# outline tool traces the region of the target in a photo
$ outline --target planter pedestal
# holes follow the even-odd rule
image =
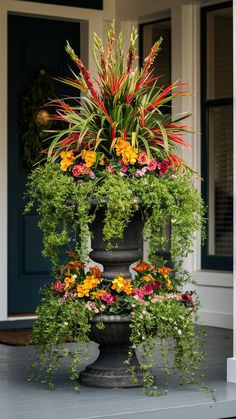
[[[135,373],[137,382],[133,384],[131,373],[126,372],[128,367],[124,363],[128,358],[130,331],[130,318],[118,315],[96,315],[91,322],[91,328],[90,339],[99,344],[100,353],[98,359],[84,371],[80,374],[80,383],[87,386],[107,388],[122,387],[135,387],[143,385],[143,376],[139,366],[138,360],[134,353],[132,365],[135,367]],[[103,240],[103,222],[106,210],[102,207],[97,210],[95,220],[91,227],[92,236],[91,241],[92,250],[90,256],[92,260],[103,265],[103,278],[108,282],[121,274],[125,278],[132,278],[129,269],[130,265],[142,257],[143,225],[142,215],[140,211],[136,211],[125,230],[123,238],[116,240],[114,246],[111,250],[107,251],[106,246]],[[104,325],[104,329],[97,328],[96,323],[102,321]]]
[[[135,368],[136,383],[131,380],[132,376],[127,370],[128,366],[123,363],[128,359],[130,329],[129,325],[130,321],[129,317],[125,317],[117,315],[103,316],[97,315],[92,321],[90,339],[100,344],[99,345],[100,353],[98,359],[91,365],[86,368],[80,375],[80,383],[87,386],[105,388],[118,388],[139,387],[143,385],[143,375],[140,369],[138,360],[135,353],[132,360],[132,364]],[[98,329],[95,323],[102,321],[104,325],[104,329]]]

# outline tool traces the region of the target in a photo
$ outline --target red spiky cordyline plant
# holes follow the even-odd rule
[[[51,104],[55,107],[54,119],[63,121],[65,128],[53,133],[52,141],[48,151],[48,160],[55,161],[60,156],[65,164],[63,170],[71,169],[72,163],[84,164],[96,170],[104,170],[110,165],[134,169],[154,161],[156,162],[156,171],[160,170],[158,165],[164,160],[169,161],[170,166],[178,146],[188,146],[183,137],[184,133],[189,131],[187,126],[179,123],[183,118],[175,119],[167,109],[173,99],[190,93],[180,89],[186,84],[175,81],[165,88],[159,85],[160,77],[153,77],[153,63],[160,49],[162,37],[153,46],[149,54],[144,60],[142,69],[135,65],[137,57],[136,50],[137,30],[133,29],[130,36],[130,43],[127,56],[124,56],[121,33],[116,41],[114,21],[108,33],[106,48],[101,40],[95,33],[93,53],[98,71],[98,80],[93,80],[89,71],[67,41],[65,49],[78,69],[78,75],[73,72],[73,78],[59,78],[60,81],[78,90],[72,106],[66,99],[58,99]],[[178,158],[178,167],[184,166],[184,162]],[[85,157],[87,152],[87,161]]]

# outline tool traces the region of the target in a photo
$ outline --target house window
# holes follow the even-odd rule
[[[142,66],[144,58],[149,54],[151,48],[156,41],[162,36],[163,40],[162,42],[161,49],[158,54],[154,62],[154,74],[153,72],[154,77],[160,77],[157,85],[167,87],[171,82],[171,18],[161,20],[147,23],[139,25],[139,43],[140,66]]]
[[[203,178],[202,187],[203,197],[207,206],[207,239],[202,251],[202,269],[232,270],[233,264],[232,258],[233,252],[233,97],[232,89],[233,81],[233,62],[232,1],[214,6],[202,8],[201,15],[201,96],[202,168],[201,173]]]

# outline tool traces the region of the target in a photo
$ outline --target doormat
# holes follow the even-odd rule
[[[0,344],[4,344],[16,346],[20,346],[31,345],[30,341],[32,334],[32,328],[24,328],[22,329],[18,329],[0,330]]]

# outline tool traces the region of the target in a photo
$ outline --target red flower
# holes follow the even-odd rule
[[[148,283],[148,284],[145,285],[142,289],[145,295],[149,295],[153,294],[153,289],[152,285]]]
[[[158,163],[158,168],[160,172],[160,174],[164,174],[168,172],[168,170],[171,165],[171,164],[170,160],[164,160],[160,163]]]
[[[101,300],[107,303],[108,304],[110,304],[117,301],[117,298],[111,294],[106,292],[107,293],[105,293],[101,296]]]
[[[181,295],[182,301],[182,302],[191,307],[194,307],[194,305],[192,297],[188,292],[185,292],[185,293]]]
[[[62,293],[64,289],[64,287],[63,283],[59,280],[57,280],[54,285],[54,290],[59,293]]]
[[[160,280],[156,280],[151,284],[153,289],[158,289],[162,286],[162,282]]]

